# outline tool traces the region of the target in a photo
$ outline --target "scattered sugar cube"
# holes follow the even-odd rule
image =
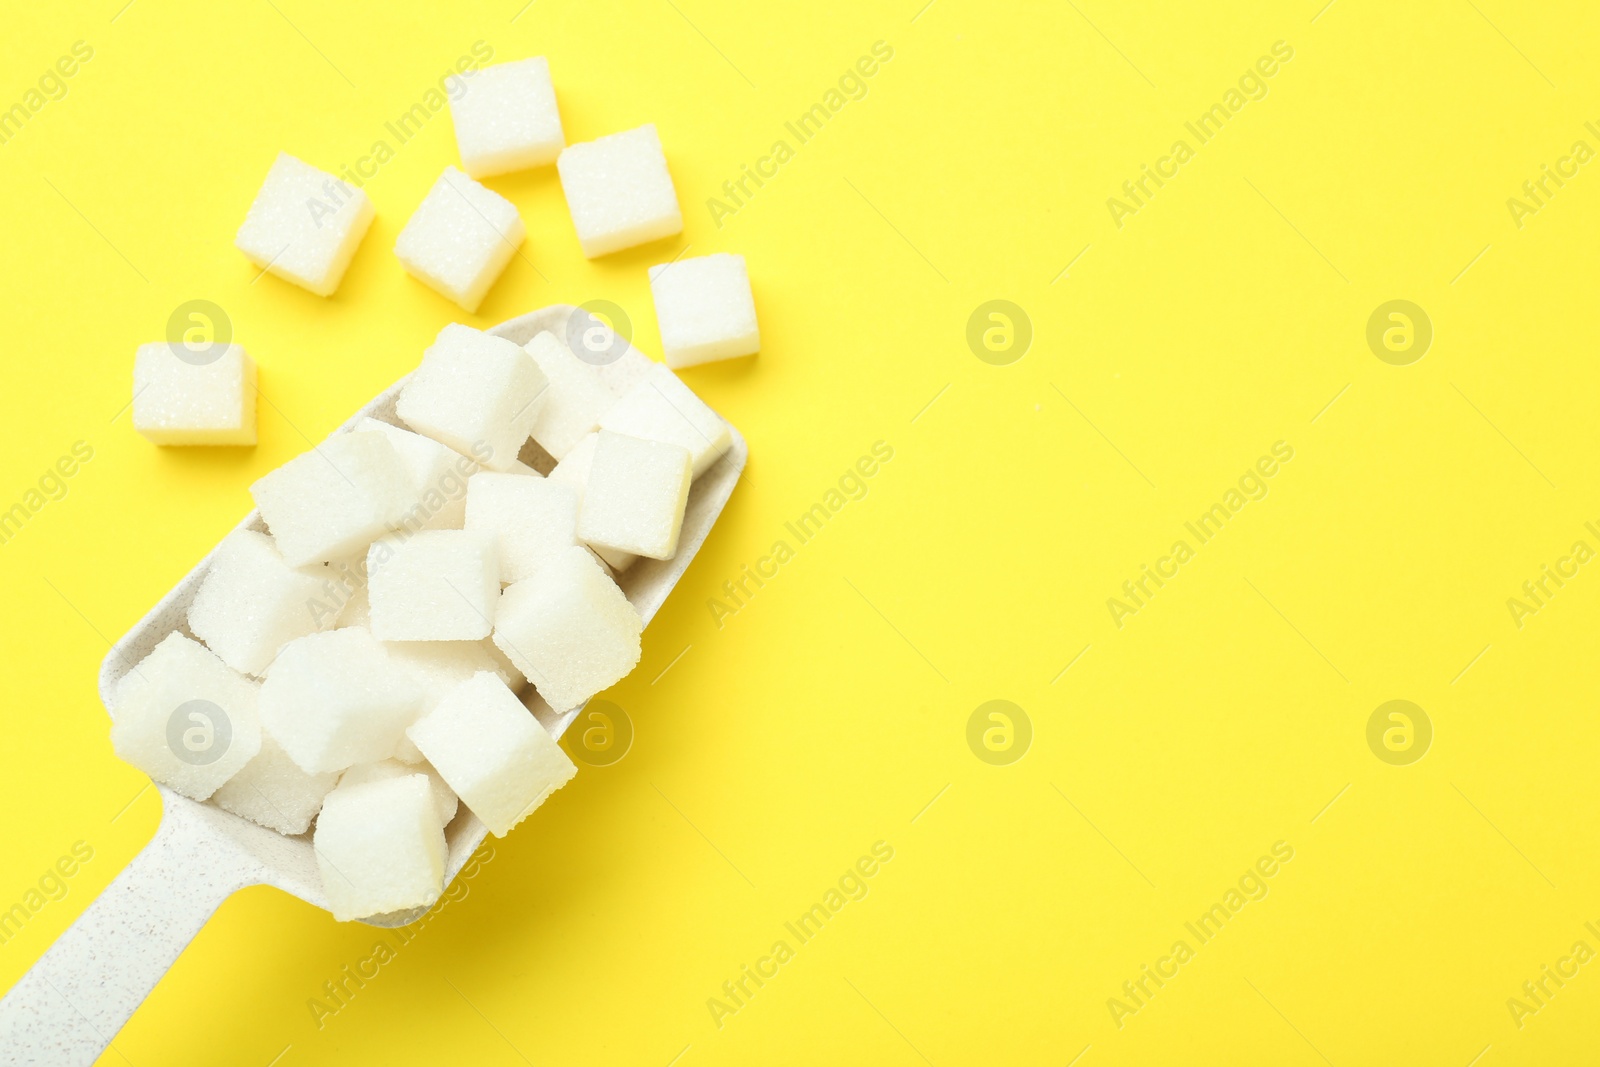
[[[258,713],[258,686],[229,668],[216,655],[194,640],[174,631],[125,677],[118,690],[110,736],[116,754],[155,780],[192,799],[204,801],[245,766],[260,750],[262,734]]]
[[[598,441],[598,433],[591,433],[577,443],[549,475],[550,480],[572,485],[579,493],[580,512]],[[590,548],[615,572],[622,573],[638,559],[636,555],[590,544]]]
[[[367,559],[372,634],[382,641],[415,641],[478,640],[489,636],[501,588],[495,541],[487,532],[460,530],[432,530],[420,532],[392,547],[386,542],[374,545]]]
[[[459,153],[466,173],[477,179],[553,163],[566,145],[547,58],[540,56],[480,68],[466,79],[464,91],[450,102]]]
[[[157,445],[253,445],[257,442],[256,423],[257,374],[255,365],[242,346],[232,343],[219,351],[197,351],[187,359],[176,350],[184,347],[162,342],[139,346],[134,367],[132,418],[135,430]]]
[[[571,486],[558,481],[484,471],[469,480],[465,529],[491,538],[496,548],[500,581],[508,585],[532,576],[544,562],[577,543],[575,532],[579,514],[579,493]]]
[[[660,139],[652,123],[631,130],[617,133],[589,142],[570,145],[559,154],[557,165],[565,197],[585,256],[593,258],[681,232],[684,225]]]
[[[636,609],[585,548],[574,546],[548,562],[534,577],[506,588],[499,608],[493,640],[554,708],[566,710],[577,706],[630,673],[640,659],[642,622]]]
[[[304,833],[321,808],[325,797],[336,786],[339,777],[336,773],[308,774],[299,768],[283,749],[267,735],[263,733],[260,751],[249,763],[214,794],[211,799],[224,810],[286,835],[295,836]]]
[[[408,729],[408,735],[463,802],[497,836],[502,837],[577,773],[575,765],[499,677],[485,671],[464,682],[449,692],[436,708]]]
[[[474,312],[524,240],[526,228],[513,204],[453,167],[447,167],[401,231],[394,252],[408,272],[469,312]]]
[[[525,348],[549,381],[548,397],[532,428],[531,437],[549,456],[558,462],[580,440],[598,427],[600,418],[616,401],[617,397],[604,385],[595,369],[572,353],[566,344],[549,331],[542,331]]]
[[[600,431],[577,528],[578,538],[591,545],[658,559],[669,559],[675,555],[692,476],[690,454],[683,446]]]
[[[431,906],[443,892],[446,843],[427,775],[416,774],[338,787],[326,797],[312,842],[331,912],[341,922]]]
[[[459,324],[445,325],[400,393],[395,410],[407,425],[496,471],[511,470],[547,398],[548,380],[530,355],[515,343]]]
[[[260,676],[287,642],[334,625],[336,612],[325,607],[326,593],[321,579],[309,572],[289,567],[267,535],[251,530],[236,530],[220,543],[186,616],[190,630],[233,670]]]
[[[376,214],[365,192],[280,151],[236,236],[236,245],[256,266],[321,296],[331,295],[338,287],[354,253]]]
[[[274,538],[279,551],[290,566],[299,567],[354,555],[403,519],[413,500],[409,476],[394,448],[383,434],[372,432],[337,434],[256,481],[250,491]]]
[[[732,443],[728,425],[666,367],[653,363],[647,374],[624,395],[601,419],[601,429],[631,436],[677,444],[690,450],[693,462],[693,474],[697,477],[723,456]]]
[[[651,267],[649,274],[666,365],[678,368],[755,354],[760,346],[755,307],[743,255],[714,254]]]
[[[409,675],[398,670],[377,641],[365,630],[350,628],[310,635],[292,642],[281,651],[260,690],[260,715],[265,728],[302,769],[310,773],[341,771],[355,764],[390,758],[405,730],[421,712],[422,690]]]
[[[464,517],[466,480],[480,468],[473,460],[428,437],[372,418],[364,418],[355,430],[379,432],[387,437],[407,471],[415,494],[415,503],[402,523],[405,528],[414,532],[421,529],[460,529]]]
[[[387,760],[374,763],[360,764],[345,771],[339,778],[338,785],[351,786],[419,774],[427,775],[441,826],[447,826],[453,819],[458,810],[458,797],[434,768],[426,763],[411,766],[395,760]]]

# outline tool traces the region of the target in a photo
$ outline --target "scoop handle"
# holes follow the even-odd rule
[[[216,849],[216,836],[197,820],[177,814],[169,807],[154,838],[0,1001],[0,1064],[91,1066],[209,918],[232,893],[256,880]]]

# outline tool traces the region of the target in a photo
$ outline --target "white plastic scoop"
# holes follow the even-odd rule
[[[234,891],[257,884],[273,885],[319,907],[327,908],[309,833],[292,839],[158,785],[165,808],[156,836],[0,1002],[0,1061],[8,1065],[89,1065],[94,1062],[212,914]],[[620,586],[648,625],[703,543],[744,469],[748,448],[736,429],[726,454],[692,483],[677,554],[671,561],[640,559],[619,577]],[[142,620],[113,647],[103,663],[98,684],[103,702],[110,708],[117,681],[172,631],[185,629],[186,611],[210,563],[209,554]],[[544,329],[563,338],[576,308],[558,304],[503,323],[488,332],[524,345]],[[447,828],[446,884],[453,880],[486,836],[486,828],[464,807]],[[648,369],[651,361],[629,345],[615,361],[596,368],[610,385],[624,387]],[[354,415],[338,432],[348,432],[365,416],[399,424],[393,409],[404,378]],[[526,701],[544,726],[559,739],[581,709],[557,715],[529,689]],[[396,927],[416,920],[426,909],[366,919],[375,926]],[[259,514],[252,511],[241,527],[265,530]]]

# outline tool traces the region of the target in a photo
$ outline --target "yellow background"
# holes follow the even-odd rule
[[[616,301],[646,352],[660,350],[645,268],[687,249],[747,256],[765,341],[758,360],[684,374],[750,440],[752,463],[713,536],[649,632],[640,669],[611,693],[638,731],[623,761],[579,774],[346,1007],[318,1028],[306,1003],[380,936],[265,888],[229,900],[118,1039],[104,1063],[1025,1063],[1546,1064],[1591,1062],[1600,1032],[1600,964],[1592,963],[1518,1029],[1505,1003],[1599,921],[1594,644],[1600,565],[1589,564],[1519,630],[1505,603],[1600,520],[1593,315],[1600,176],[1591,163],[1519,230],[1505,203],[1600,119],[1593,5],[1451,0],[1203,4],[888,2],[780,5],[699,0],[353,5],[105,0],[8,8],[0,56],[6,107],[80,39],[95,55],[0,153],[7,325],[0,407],[0,508],[10,507],[78,440],[95,456],[0,552],[5,667],[0,908],[15,902],[78,840],[96,856],[0,955],[8,987],[153,834],[160,801],[111,751],[94,681],[104,653],[250,506],[247,488],[405,372],[457,309],[405,275],[391,253],[396,232],[456,150],[448,117],[437,116],[367,184],[379,216],[332,300],[256,275],[231,239],[277,150],[329,169],[353,161],[480,39],[500,59],[549,56],[569,142],[656,122],[686,215],[682,237],[589,263],[579,253],[553,168],[488,181],[520,207],[530,239],[470,323],[483,327],[550,302]],[[261,368],[260,444],[252,450],[158,450],[133,433],[126,411],[133,351],[190,298],[216,300]],[[1295,459],[1137,615],[1114,626],[1106,601],[1281,439]],[[895,56],[752,200],[718,228],[704,204],[881,39]],[[1120,230],[1105,204],[1280,39],[1295,57]],[[706,604],[880,439],[895,458],[739,612],[716,626]],[[706,1005],[879,840],[895,855],[829,926],[719,1029]],[[1106,1005],[1279,840],[1295,858],[1138,1013],[1115,1024]],[[1424,307],[1436,337],[1420,363],[1390,367],[1366,347],[1368,315],[1396,297]],[[1436,735],[1420,763],[1390,767],[1366,746],[1367,718],[1390,698],[1425,708]],[[967,318],[991,298],[1025,308],[1035,339],[1020,362],[991,367],[966,347]],[[1019,763],[991,767],[967,748],[967,718],[992,698],[1025,708],[1034,739]]]

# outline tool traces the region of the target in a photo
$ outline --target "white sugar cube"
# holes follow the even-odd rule
[[[158,445],[252,445],[256,443],[257,371],[253,361],[239,344],[190,348],[181,343],[164,343],[141,344],[136,354],[133,379],[132,419],[135,430]]]
[[[468,311],[475,312],[487,292],[525,239],[525,227],[513,204],[453,167],[447,167],[401,231],[395,246],[395,253],[409,273]]]
[[[465,505],[466,480],[480,468],[473,460],[426,436],[371,418],[364,418],[355,430],[379,432],[387,437],[407,471],[415,494],[415,503],[402,523],[407,530],[461,528]]]
[[[443,892],[446,844],[429,780],[423,773],[338,787],[327,796],[317,823],[313,845],[330,909],[340,922],[431,906]]]
[[[450,103],[459,153],[466,173],[477,179],[553,163],[566,144],[547,59],[539,56],[480,68],[465,80],[464,89]]]
[[[236,246],[257,266],[321,296],[329,296],[336,290],[355,251],[375,216],[373,206],[364,192],[286,153],[279,153],[236,236]]]
[[[544,562],[576,544],[579,494],[572,486],[553,480],[483,471],[469,480],[465,529],[489,537],[496,547],[500,582],[511,584],[532,576]]]
[[[549,475],[550,480],[572,485],[579,493],[580,508],[592,467],[596,447],[598,443],[598,433],[591,433],[577,443]],[[590,548],[615,572],[622,573],[636,561],[637,555],[590,544]]]
[[[532,428],[531,437],[557,462],[580,440],[598,427],[601,417],[618,399],[605,385],[594,368],[573,354],[566,344],[549,331],[542,331],[525,348],[549,381],[548,398]]]
[[[383,434],[369,432],[338,434],[259,479],[250,491],[286,562],[297,567],[354,555],[402,520],[413,501],[409,477],[395,450]]]
[[[374,763],[360,764],[345,771],[338,779],[339,786],[353,786],[375,781],[381,781],[420,773],[427,776],[441,826],[449,825],[458,810],[458,797],[434,768],[424,762],[413,766],[394,760],[386,760]]]
[[[658,559],[670,559],[675,555],[692,476],[690,454],[683,446],[600,431],[577,528],[578,538],[593,546]]]
[[[697,477],[723,456],[732,443],[728,425],[666,367],[653,363],[647,374],[624,395],[601,419],[601,429],[631,436],[677,444],[689,450],[693,463],[693,473]]]
[[[501,588],[495,543],[488,533],[464,530],[424,530],[391,547],[387,541],[374,545],[367,558],[372,635],[383,641],[474,641],[489,636]]]
[[[398,670],[377,641],[365,630],[348,628],[307,636],[289,644],[280,653],[263,684],[260,696],[260,715],[265,728],[303,770],[312,773],[340,771],[358,763],[379,761],[393,756],[400,737],[421,711],[422,690],[410,676]]]
[[[288,566],[268,536],[252,530],[239,530],[230,534],[218,547],[187,614],[188,628],[230,667],[245,674],[261,675],[287,642],[334,625],[336,610],[321,609],[327,592],[316,574]]]
[[[117,756],[174,790],[196,800],[205,800],[244,767],[259,751],[261,742],[257,686],[224,664],[215,654],[176,631],[167,637],[125,677],[118,689],[110,737]]]
[[[567,147],[556,160],[563,190],[585,257],[592,258],[681,232],[684,224],[659,136],[652,123],[638,128]]]
[[[410,676],[423,689],[422,710],[425,714],[434,707],[446,692],[479,671],[487,671],[497,674],[515,688],[520,688],[527,683],[487,637],[481,641],[428,641],[384,642],[383,648],[397,668]],[[405,764],[421,764],[425,759],[409,738],[403,736],[397,745],[393,758]]]
[[[498,674],[509,681],[512,676],[493,650],[492,643],[486,639],[482,641],[418,641],[384,642],[383,647],[397,668],[409,674],[423,690],[422,709],[428,711],[454,686],[480,672],[486,671]]]
[[[572,547],[550,561],[533,577],[505,589],[497,617],[494,641],[553,707],[563,711],[577,706],[629,673],[640,660],[642,622],[638,612],[585,548]]]
[[[274,740],[263,733],[260,751],[251,761],[212,796],[212,801],[225,810],[285,835],[294,836],[304,833],[322,806],[325,797],[335,786],[340,777],[335,773],[309,774],[299,768]]]
[[[716,254],[650,267],[649,274],[666,365],[678,368],[753,354],[759,350],[760,342],[754,303],[743,255]]]
[[[575,765],[515,695],[493,674],[481,672],[448,693],[438,706],[409,729],[408,735],[459,797],[493,834],[502,837],[577,773]]]
[[[402,390],[395,410],[407,425],[496,471],[512,470],[547,397],[548,380],[530,355],[515,343],[459,324],[445,325]]]

